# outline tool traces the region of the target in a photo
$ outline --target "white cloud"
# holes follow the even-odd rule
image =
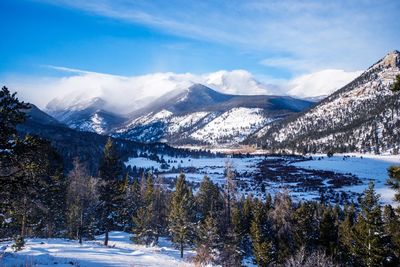
[[[320,71],[309,74],[299,76],[288,82],[286,86],[288,89],[288,94],[293,96],[302,97],[314,97],[319,96],[328,95],[339,89],[350,82],[360,75],[363,71],[347,72],[342,70],[332,69],[328,69],[326,70]]]
[[[140,108],[156,98],[173,90],[184,90],[194,83],[201,83],[223,93],[248,95],[267,94],[286,94],[299,97],[310,97],[328,94],[348,83],[361,73],[330,69],[296,77],[287,81],[271,81],[280,83],[273,85],[265,81],[261,82],[249,72],[245,70],[220,71],[197,75],[189,73],[178,74],[174,73],[156,73],[130,77],[106,74],[52,66],[54,68],[70,75],[62,77],[25,77],[15,76],[6,78],[5,83],[12,90],[17,90],[19,95],[25,100],[33,103],[44,109],[51,99],[55,99],[47,108],[52,109],[61,109],[73,107],[78,108],[98,96],[107,101],[107,109],[119,113],[127,113]]]
[[[269,94],[274,92],[268,89],[268,86],[257,81],[252,74],[244,70],[236,70],[230,71],[222,70],[217,72],[198,75],[187,73],[179,74],[170,72],[168,73],[156,73],[132,77],[113,75],[93,72],[73,69],[63,67],[49,66],[52,68],[69,74],[67,76],[61,77],[26,77],[14,76],[5,78],[7,85],[13,90],[17,90],[20,96],[24,99],[37,105],[42,108],[57,109],[69,108],[75,105],[78,108],[86,103],[90,102],[92,98],[99,97],[106,100],[108,104],[107,109],[120,113],[127,113],[142,107],[150,101],[164,94],[173,90],[183,90],[195,83],[201,83],[223,93],[252,95],[257,94]],[[53,101],[48,105],[51,100]]]

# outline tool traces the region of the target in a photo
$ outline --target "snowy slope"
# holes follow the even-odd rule
[[[144,109],[131,114],[131,118],[123,125],[114,130],[114,136],[142,142],[163,141],[179,145],[198,145],[231,146],[236,145],[253,133],[272,121],[303,110],[311,106],[311,102],[288,97],[274,96],[250,96],[222,94],[203,85],[197,84],[182,91],[175,91],[165,95]]]
[[[168,240],[161,239],[159,246],[150,247],[134,244],[130,240],[130,235],[123,232],[110,232],[110,238],[109,247],[105,247],[101,245],[102,237],[99,237],[97,241],[90,241],[84,242],[82,246],[76,241],[64,239],[28,239],[25,248],[21,251],[14,253],[10,248],[11,243],[0,243],[0,247],[4,245],[8,245],[4,258],[0,262],[0,266],[69,266],[92,267],[106,267],[111,266],[115,267],[140,266],[146,267],[157,266],[175,267],[176,266],[195,266],[189,262],[194,255],[193,251],[185,251],[185,255],[184,259],[180,259],[179,251],[174,248]]]
[[[400,144],[400,134],[398,130],[400,126],[399,105],[399,94],[394,94],[389,90],[395,79],[396,75],[400,74],[400,55],[399,51],[393,51],[367,70],[359,77],[327,98],[310,110],[306,112],[274,125],[267,125],[256,134],[256,139],[265,146],[295,150],[302,152],[325,152],[330,150],[341,152],[357,151],[362,152],[395,152],[399,150]]]
[[[263,110],[258,108],[234,108],[222,114],[200,129],[189,135],[196,140],[206,140],[212,144],[224,143],[228,140],[233,143],[238,143],[244,140],[249,135],[254,132],[260,127],[271,121],[273,119],[267,119],[263,114]]]

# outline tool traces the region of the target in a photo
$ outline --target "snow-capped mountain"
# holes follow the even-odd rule
[[[124,117],[105,110],[106,103],[103,99],[96,97],[82,102],[78,102],[66,108],[61,105],[59,107],[59,100],[56,99],[50,102],[47,106],[47,110],[51,116],[73,129],[78,129],[76,130],[95,132],[101,134],[105,134],[111,129],[124,121]]]
[[[165,141],[175,144],[230,145],[237,144],[259,129],[272,121],[285,117],[293,113],[302,111],[310,106],[310,102],[289,97],[260,95],[252,96],[223,94],[200,84],[195,84],[184,90],[173,91],[163,96],[149,106],[130,115],[131,119],[122,126],[114,130],[114,136],[137,141]]]
[[[352,151],[381,153],[385,152],[398,153],[400,145],[400,114],[399,93],[393,93],[390,89],[395,80],[396,76],[400,74],[400,54],[397,50],[388,54],[354,80],[339,90],[327,97],[316,106],[304,113],[296,115],[283,121],[267,125],[258,131],[248,142],[252,142],[255,140],[266,148],[283,149],[300,152],[321,152],[334,151],[347,152]]]

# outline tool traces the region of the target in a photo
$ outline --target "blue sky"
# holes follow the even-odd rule
[[[0,33],[3,38],[0,44],[0,79],[6,82],[11,77],[61,77],[67,74],[47,66],[55,66],[116,75],[131,76],[160,72],[191,73],[198,74],[226,70],[244,69],[255,75],[258,79],[266,82],[292,79],[298,76],[328,69],[337,69],[351,72],[365,69],[391,50],[400,48],[400,0],[352,0],[326,1],[282,0],[265,1],[255,0],[208,0],[201,1],[175,0],[84,0],[1,0]]]
[[[10,72],[31,73],[44,71],[41,65],[54,65],[122,75],[133,75],[164,71],[201,73],[225,69],[245,69],[255,73],[278,77],[286,77],[296,73],[328,68],[337,68],[349,70],[363,69],[390,50],[398,48],[400,40],[400,1],[318,1],[164,1],[88,0],[84,1],[70,0],[29,1],[1,0],[0,7],[3,13],[0,17],[2,41],[0,45],[0,73]]]

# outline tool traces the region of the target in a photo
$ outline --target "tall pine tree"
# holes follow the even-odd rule
[[[180,174],[177,180],[175,190],[172,195],[169,217],[169,227],[170,233],[172,237],[172,241],[179,247],[180,251],[181,258],[183,258],[183,253],[185,246],[191,244],[194,239],[194,199],[191,188],[187,185],[184,174]]]
[[[109,236],[109,231],[114,229],[116,226],[117,217],[119,216],[118,211],[123,199],[123,193],[121,189],[123,166],[117,153],[111,138],[109,138],[104,148],[103,157],[100,164],[99,171],[99,176],[102,180],[99,189],[99,194],[100,208],[102,227],[105,233],[104,245],[108,246]]]

